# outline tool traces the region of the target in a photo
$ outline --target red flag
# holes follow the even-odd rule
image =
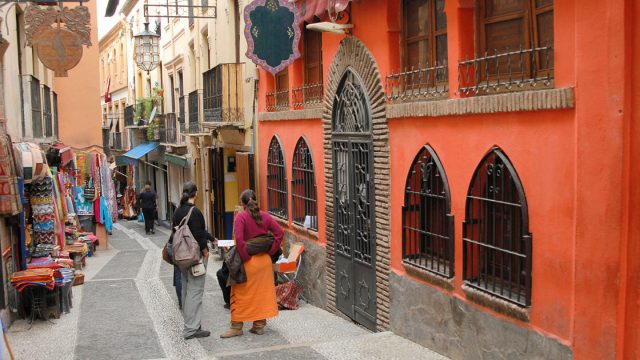
[[[111,102],[110,87],[110,75],[109,78],[107,80],[107,87],[106,92],[104,96],[104,100],[106,104],[107,103]]]

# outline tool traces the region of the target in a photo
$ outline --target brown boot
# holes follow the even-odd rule
[[[253,326],[252,327],[249,331],[257,335],[263,335],[264,333],[264,329],[266,325],[266,320],[264,319],[262,320],[258,320],[253,322]]]
[[[220,338],[229,338],[243,335],[243,331],[242,330],[243,326],[243,322],[233,322],[232,320],[230,328],[225,332],[220,335]]]

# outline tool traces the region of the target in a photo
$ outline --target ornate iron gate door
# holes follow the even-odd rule
[[[356,74],[348,70],[343,77],[337,91],[332,115],[333,123],[333,147],[335,232],[336,296],[337,308],[357,322],[372,330],[376,329],[376,283],[375,260],[375,213],[372,177],[373,162],[370,106],[361,83]]]

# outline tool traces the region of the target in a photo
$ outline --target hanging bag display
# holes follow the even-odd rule
[[[90,177],[87,177],[85,181],[84,192],[85,201],[92,202],[95,200],[95,189],[93,185],[93,182]]]

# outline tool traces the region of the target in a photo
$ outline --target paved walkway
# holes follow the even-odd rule
[[[244,336],[222,340],[218,335],[228,327],[229,311],[223,308],[223,302],[214,271],[220,267],[219,261],[211,256],[203,303],[203,328],[212,331],[211,337],[186,341],[181,337],[182,319],[172,282],[172,268],[161,261],[161,249],[169,234],[167,229],[157,229],[156,235],[146,237],[142,223],[122,221],[115,225],[113,234],[110,238],[110,250],[97,252],[96,256],[88,259],[85,271],[85,284],[73,288],[73,310],[52,322],[37,321],[29,331],[27,321],[17,320],[9,330],[9,340],[17,359],[252,359],[258,357],[265,359],[446,359],[416,344],[387,332],[373,333],[351,322],[305,303],[297,311],[282,311],[278,317],[269,321],[264,336],[250,334],[246,323]]]

